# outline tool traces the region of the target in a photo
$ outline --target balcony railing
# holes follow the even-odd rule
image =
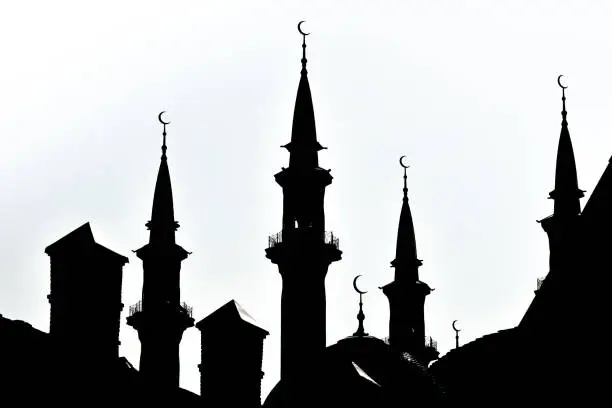
[[[425,346],[433,349],[437,351],[437,341],[435,340],[430,336],[425,336]]]
[[[427,347],[432,348],[437,351],[437,341],[435,340],[430,336],[425,336],[424,339],[424,346]],[[390,345],[390,338],[386,336],[383,340],[385,343]]]
[[[190,318],[194,317],[193,316],[193,307],[189,306],[187,303],[183,302],[181,302],[181,306],[185,311]]]
[[[539,290],[541,287],[545,279],[545,277],[541,277],[543,278],[538,278],[537,281],[537,286],[536,290]]]
[[[288,237],[292,236],[301,236],[305,237],[312,236],[310,229],[306,228],[295,228],[297,229],[281,231],[277,233],[270,235],[268,241],[268,248],[272,248],[286,241]],[[325,231],[322,235],[323,243],[333,245],[337,249],[339,249],[339,239],[333,232],[329,231]]]
[[[142,303],[142,299],[135,304],[129,307],[129,316],[131,316],[135,314],[143,311]],[[191,319],[193,316],[193,307],[189,306],[187,303],[183,302],[180,303],[180,307]]]
[[[142,299],[135,304],[129,307],[129,316],[131,316],[137,313],[142,312]]]

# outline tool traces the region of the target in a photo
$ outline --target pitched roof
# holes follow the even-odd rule
[[[95,241],[89,221],[85,223],[50,245],[45,248],[45,253],[51,256],[58,254],[69,253],[84,253],[97,251],[105,256],[112,258],[124,264],[129,262],[128,258],[113,251]]]
[[[197,328],[202,331],[215,330],[220,330],[222,331],[236,325],[246,325],[254,328],[261,332],[265,337],[270,333],[262,328],[246,311],[242,306],[232,299],[224,305],[206,317],[196,324]]]

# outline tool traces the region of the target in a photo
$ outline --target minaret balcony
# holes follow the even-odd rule
[[[193,307],[189,306],[186,302],[181,302],[178,306],[176,311],[187,316],[187,317],[192,318],[193,316]],[[135,304],[129,307],[129,315],[130,317],[143,312],[143,304],[142,299]],[[162,306],[169,306],[171,302],[167,302]]]
[[[437,351],[437,341],[435,340],[430,336],[425,336],[425,347]]]
[[[543,283],[546,277],[541,277],[543,278],[538,278],[537,281],[536,286],[536,290],[534,292],[537,294],[539,290],[540,290]]]
[[[273,248],[284,243],[300,242],[307,241],[314,242],[318,241],[324,244],[331,245],[337,250],[339,250],[339,238],[331,231],[318,232],[310,228],[296,228],[292,229],[287,229],[271,235],[269,236],[268,245],[268,249]]]
[[[424,338],[424,342],[423,344],[425,349],[430,349],[437,352],[437,347],[438,345],[436,340],[435,340],[430,336],[425,336]],[[391,345],[390,338],[390,337],[386,336],[383,340],[386,344]]]

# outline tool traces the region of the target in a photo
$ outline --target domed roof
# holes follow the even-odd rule
[[[437,406],[442,402],[444,394],[424,367],[408,354],[399,352],[380,339],[368,336],[353,336],[343,339],[326,349],[320,361],[315,364],[308,364],[312,369],[307,369],[290,383],[282,379],[269,394],[263,406],[267,408],[323,407],[349,406],[353,408],[362,407],[389,407],[404,406],[421,403]]]

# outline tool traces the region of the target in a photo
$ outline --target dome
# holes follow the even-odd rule
[[[380,339],[368,336],[352,336],[339,341],[326,349],[320,361],[309,365],[311,369],[306,369],[291,382],[282,379],[269,394],[263,406],[267,408],[328,407],[349,406],[353,408],[362,407],[402,407],[424,404],[428,406],[438,406],[443,402],[444,394],[424,367],[408,354],[399,352]]]

